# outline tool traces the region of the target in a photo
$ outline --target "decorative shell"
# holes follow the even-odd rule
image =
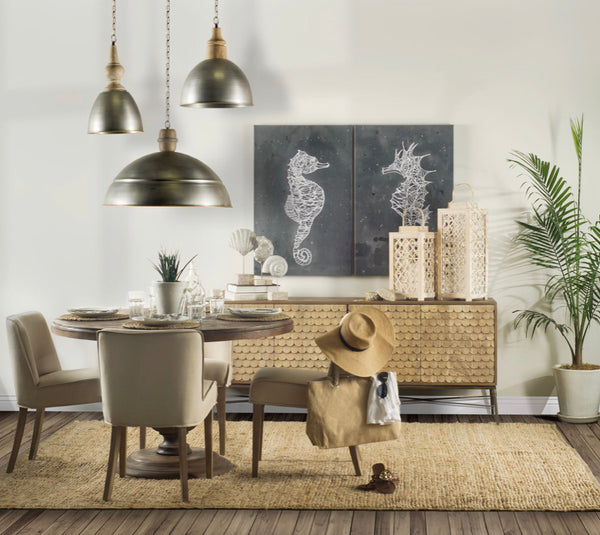
[[[288,264],[286,260],[282,257],[277,255],[272,255],[264,262],[262,270],[265,272],[269,273],[274,277],[283,277],[287,272],[288,268]]]
[[[254,254],[256,261],[261,264],[265,262],[269,257],[273,255],[274,249],[273,243],[269,239],[264,236],[256,236],[257,244],[258,244]]]
[[[251,230],[242,228],[233,232],[230,238],[229,245],[243,256],[247,255],[257,247],[257,241],[255,233]]]

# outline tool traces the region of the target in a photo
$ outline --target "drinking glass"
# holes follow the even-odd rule
[[[205,306],[204,302],[198,302],[188,303],[188,315],[191,320],[197,321],[201,321],[205,316]]]
[[[224,291],[220,289],[213,289],[212,293],[212,297],[210,299],[210,314],[220,314],[224,313]]]
[[[144,311],[145,293],[142,291],[128,291],[129,312],[129,316],[131,319],[143,317]]]

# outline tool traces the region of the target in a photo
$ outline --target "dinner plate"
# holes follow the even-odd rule
[[[258,318],[267,317],[279,314],[281,312],[281,308],[229,308],[229,312],[234,315],[239,317],[246,318]]]
[[[88,307],[81,308],[74,308],[68,309],[68,312],[76,315],[83,318],[102,318],[114,315],[118,312],[118,308],[110,308]]]
[[[139,319],[143,324],[147,326],[165,326],[174,325],[182,323],[189,322],[190,318],[183,316],[176,318],[168,316],[158,316]]]

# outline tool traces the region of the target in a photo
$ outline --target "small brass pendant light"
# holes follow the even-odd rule
[[[230,207],[231,203],[226,187],[212,169],[201,161],[175,150],[177,139],[175,130],[170,126],[170,0],[166,0],[166,81],[165,104],[165,128],[160,130],[158,141],[159,151],[142,157],[127,165],[117,176],[109,188],[105,200],[104,205],[133,206],[187,206]]]
[[[118,59],[116,44],[116,0],[112,0],[112,32],[111,39],[110,60],[104,70],[109,83],[96,99],[90,113],[87,131],[91,134],[110,134],[135,133],[143,131],[142,121],[139,110],[132,96],[120,83],[124,70]]]
[[[208,42],[207,59],[197,64],[187,76],[182,91],[181,106],[188,107],[222,108],[245,107],[253,105],[252,96],[250,85],[243,71],[235,64],[227,59],[226,43],[222,36],[221,29],[219,25],[218,0],[215,0],[215,15],[213,19],[214,25],[211,38]]]

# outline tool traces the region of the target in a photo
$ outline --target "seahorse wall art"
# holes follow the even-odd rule
[[[325,194],[323,188],[315,182],[304,177],[305,174],[310,174],[320,169],[329,168],[329,163],[322,163],[315,157],[299,149],[296,154],[289,160],[287,177],[289,188],[289,193],[284,206],[285,213],[292,220],[298,224],[293,244],[293,257],[296,263],[301,266],[308,266],[312,261],[312,252],[306,247],[300,248],[301,244],[309,235],[315,218],[320,214],[325,204]]]
[[[392,209],[401,216],[410,207],[418,207],[424,212],[425,222],[421,221],[422,217],[419,211],[413,210],[406,212],[404,225],[428,225],[430,216],[430,209],[428,203],[426,206],[427,186],[432,182],[425,180],[428,175],[437,171],[435,170],[426,170],[421,165],[421,160],[431,154],[415,155],[414,151],[419,144],[411,143],[407,149],[402,141],[402,150],[395,149],[394,161],[388,166],[381,169],[382,174],[397,173],[404,179],[393,193],[390,200]]]

